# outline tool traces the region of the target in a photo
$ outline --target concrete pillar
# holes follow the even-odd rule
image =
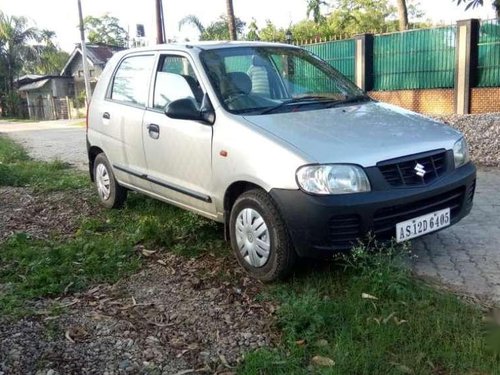
[[[362,34],[355,37],[355,82],[358,87],[365,91],[370,91],[373,87],[373,42],[374,38],[373,34]]]
[[[455,114],[466,114],[470,113],[470,98],[471,88],[475,86],[476,82],[476,74],[480,23],[478,19],[470,19],[468,20],[462,20],[457,22],[456,46],[456,64],[455,83],[454,87],[455,93]]]

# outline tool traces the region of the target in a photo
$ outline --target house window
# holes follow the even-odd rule
[[[78,70],[78,77],[82,77],[83,75],[83,70]]]
[[[94,76],[94,70],[90,70],[89,72],[89,76],[92,77]]]

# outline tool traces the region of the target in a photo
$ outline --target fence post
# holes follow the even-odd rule
[[[370,91],[373,87],[373,42],[374,38],[373,34],[363,34],[355,36],[355,81],[356,85],[365,91]]]
[[[470,113],[470,99],[471,89],[476,83],[476,71],[477,67],[479,34],[480,24],[478,19],[470,19],[457,21],[456,48],[456,71],[454,88],[455,114],[466,114]]]

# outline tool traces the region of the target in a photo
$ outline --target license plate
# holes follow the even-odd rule
[[[450,225],[450,209],[448,208],[424,215],[402,222],[396,224],[396,238],[397,242],[402,242],[440,229]]]

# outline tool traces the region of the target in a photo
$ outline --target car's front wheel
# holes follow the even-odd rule
[[[100,153],[95,159],[94,164],[94,179],[98,195],[101,202],[106,208],[118,208],[122,206],[126,199],[127,195],[127,189],[119,185],[115,177],[109,162],[104,153]]]
[[[284,222],[274,202],[266,192],[257,188],[244,193],[237,199],[232,208],[230,218],[230,230],[231,244],[240,265],[252,276],[263,281],[271,281],[283,278],[288,275],[293,268],[296,256]]]

